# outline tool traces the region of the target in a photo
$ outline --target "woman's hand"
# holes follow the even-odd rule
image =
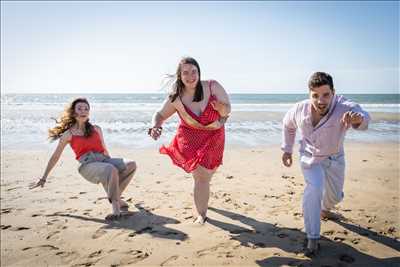
[[[148,130],[148,135],[154,139],[155,140],[156,140],[161,136],[162,132],[162,127],[153,127]]]
[[[33,189],[40,186],[43,187],[44,187],[44,185],[46,182],[46,178],[42,178],[37,182],[33,182],[29,185],[29,189]]]
[[[227,111],[227,104],[226,104],[222,102],[217,100],[213,100],[211,103],[212,106],[214,110],[216,110],[220,115],[224,117],[226,116],[228,112]]]

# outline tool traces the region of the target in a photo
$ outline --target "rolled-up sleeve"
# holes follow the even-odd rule
[[[291,153],[293,152],[293,147],[295,140],[296,132],[297,128],[296,117],[297,105],[296,105],[287,112],[283,119],[282,141],[281,148],[284,152]]]

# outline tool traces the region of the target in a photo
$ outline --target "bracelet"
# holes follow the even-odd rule
[[[223,116],[221,116],[219,120],[221,123],[226,123],[227,119],[228,121],[229,115],[226,116],[221,117]]]
[[[154,129],[156,129],[158,131],[159,130],[161,132],[163,128],[161,126],[159,127],[153,127],[148,129],[148,135],[151,135],[151,131]]]

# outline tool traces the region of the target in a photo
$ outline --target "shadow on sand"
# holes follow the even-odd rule
[[[296,254],[300,258],[296,258],[273,256],[255,262],[260,266],[280,266],[284,265],[293,266],[349,266],[400,266],[400,257],[381,259],[364,253],[345,243],[333,241],[321,236],[321,252],[315,257],[311,259],[303,257],[303,242],[305,238],[305,234],[298,229],[290,228],[278,227],[272,224],[259,221],[249,217],[228,211],[211,207],[208,209],[221,215],[242,223],[250,228],[240,226],[211,219],[208,220],[209,223],[230,233],[231,239],[239,241],[244,246],[258,248],[275,247],[287,252]],[[373,236],[373,240],[396,250],[399,250],[399,242],[393,239],[378,234],[369,230],[340,222],[336,222],[345,228],[359,234],[368,233],[368,236]],[[370,253],[375,254],[372,250]]]
[[[158,238],[163,238],[183,241],[187,239],[187,234],[178,230],[172,229],[165,226],[165,225],[170,224],[179,224],[180,221],[168,217],[162,216],[157,215],[146,209],[139,204],[134,205],[140,212],[127,212],[129,213],[118,221],[110,221],[102,219],[77,215],[60,213],[56,213],[52,215],[46,215],[49,216],[56,216],[72,218],[104,224],[105,225],[99,229],[124,229],[131,230],[134,231],[128,235],[132,237],[133,236],[146,233]]]

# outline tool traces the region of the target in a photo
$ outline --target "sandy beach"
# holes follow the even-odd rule
[[[302,245],[304,237],[301,203],[304,181],[295,156],[295,165],[290,169],[283,167],[280,161],[281,153],[277,145],[260,148],[226,148],[224,162],[212,180],[208,223],[203,226],[193,225],[192,177],[171,164],[170,159],[154,150],[109,149],[112,155],[135,160],[139,168],[134,179],[123,196],[130,205],[131,215],[118,222],[107,222],[103,219],[111,210],[102,188],[89,183],[79,176],[71,149],[67,148],[44,188],[29,190],[27,186],[42,174],[51,151],[42,151],[3,150],[1,169],[1,266],[123,266],[132,265],[155,266],[315,266],[400,266],[399,167],[399,143],[370,144],[346,143],[346,163],[345,200],[339,205],[337,211],[343,218],[339,221],[323,221],[321,228],[321,254],[312,260],[302,255]]]

